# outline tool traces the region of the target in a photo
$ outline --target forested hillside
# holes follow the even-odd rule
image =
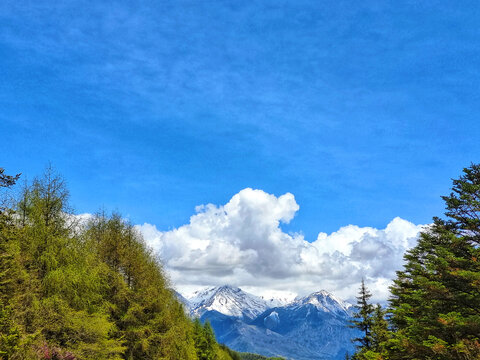
[[[50,168],[31,183],[20,184],[19,176],[7,176],[0,167],[0,186],[3,190],[0,201],[0,357],[6,360],[88,360],[118,359],[133,360],[216,360],[267,359],[257,355],[235,352],[217,343],[210,324],[191,320],[173,294],[158,262],[134,228],[118,214],[109,215],[101,212],[87,219],[74,215],[69,205],[69,194],[63,179]],[[389,307],[373,306],[369,301],[371,294],[362,281],[353,326],[362,332],[356,340],[358,347],[352,358],[358,360],[389,359],[480,360],[480,165],[472,165],[454,182],[451,194],[444,197],[447,211],[444,218],[434,218],[434,223],[422,232],[416,246],[406,253],[404,270],[399,271],[392,287]]]
[[[138,359],[205,360],[210,359],[231,360],[228,349],[217,344],[209,324],[194,323],[186,316],[182,307],[170,290],[160,265],[133,227],[118,214],[99,213],[87,221],[80,221],[72,212],[68,202],[69,196],[64,180],[49,167],[44,175],[29,184],[15,185],[19,176],[8,176],[0,168],[0,185],[3,189],[0,213],[0,355],[2,359],[58,359],[69,360],[92,359]]]

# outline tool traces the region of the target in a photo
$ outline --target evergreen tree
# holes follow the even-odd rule
[[[218,346],[215,340],[215,336],[213,330],[209,321],[206,321],[204,325],[203,331],[205,339],[206,345],[206,349],[205,353],[206,355],[205,360],[216,360],[218,356],[217,354],[218,352]]]
[[[14,314],[11,305],[14,297],[17,291],[17,286],[21,278],[20,272],[21,268],[18,263],[19,259],[18,244],[16,237],[17,233],[14,224],[13,210],[3,206],[7,203],[3,198],[1,207],[0,205],[0,357],[6,360],[11,359],[14,354],[18,352],[21,338],[20,330],[14,319]],[[10,176],[4,174],[4,169],[0,167],[0,187],[7,188],[13,186],[18,179],[20,175]]]
[[[196,351],[198,360],[216,360],[219,356],[218,354],[221,352],[215,340],[213,329],[208,321],[202,326],[201,321],[197,318],[194,322],[194,338]]]
[[[21,174],[16,174],[15,176],[7,175],[5,173],[5,169],[0,167],[0,187],[9,187],[15,184],[16,182],[19,178]]]
[[[361,331],[362,336],[352,340],[359,343],[356,353],[352,355],[351,359],[358,360],[379,360],[384,359],[385,351],[385,342],[389,339],[388,323],[385,317],[386,312],[379,303],[374,307],[369,301],[372,296],[365,285],[363,278],[357,299],[356,311],[351,322],[351,327]],[[348,352],[345,359],[350,359]]]
[[[117,330],[115,335],[125,340],[126,352],[126,359],[191,359],[195,359],[195,349],[192,334],[192,325],[185,315],[182,307],[168,289],[161,267],[132,225],[124,221],[119,214],[115,214],[109,218],[103,214],[99,214],[88,224],[85,236],[89,248],[93,250],[108,267],[107,276],[107,283],[109,287],[105,294],[111,319],[115,322]]]
[[[13,313],[11,307],[5,307],[0,301],[0,358],[6,360],[12,359],[13,355],[18,352],[20,340],[20,332],[13,320]]]
[[[0,207],[0,358],[8,360],[24,359],[91,360],[158,360],[198,360],[196,343],[199,339],[204,358],[210,360],[231,360],[234,353],[227,348],[219,347],[209,324],[196,328],[170,290],[160,264],[134,227],[117,214],[110,216],[100,214],[85,226],[76,221],[68,203],[69,194],[64,180],[49,167],[43,176],[35,179],[31,185],[25,184],[19,200],[10,207]],[[10,187],[19,177],[4,177],[0,178],[2,187]]]
[[[379,354],[385,354],[385,343],[390,339],[389,325],[386,319],[386,310],[384,310],[380,304],[377,304],[374,309],[374,312],[372,318],[372,326],[371,330],[372,342],[372,352]]]
[[[204,333],[202,324],[198,318],[197,317],[194,321],[193,326],[193,335],[196,352],[197,358],[199,360],[203,360],[207,359],[207,341],[205,337],[205,333]]]
[[[417,246],[406,253],[405,257],[406,263],[403,270],[397,273],[397,277],[391,289],[392,297],[390,302],[392,314],[391,318],[395,331],[389,343],[388,355],[393,359],[433,359],[437,360],[458,359],[467,360],[480,358],[480,190],[480,165],[473,165],[464,170],[464,174],[457,180],[453,181],[452,193],[445,197],[447,219],[434,218],[434,224],[422,232]]]
[[[361,286],[357,298],[356,311],[353,316],[350,327],[357,329],[361,332],[362,336],[353,339],[352,342],[358,342],[357,349],[361,351],[366,351],[371,349],[372,345],[372,331],[374,307],[369,301],[372,295],[371,294],[365,285],[364,279],[362,279]]]

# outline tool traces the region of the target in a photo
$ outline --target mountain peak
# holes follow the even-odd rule
[[[216,291],[221,292],[233,292],[235,293],[242,292],[242,290],[240,288],[229,285],[224,285],[216,287],[215,286]]]
[[[266,300],[231,285],[224,285],[204,289],[196,292],[187,298],[189,303],[191,316],[198,317],[203,321],[209,320],[219,341],[238,351],[259,353],[270,356],[276,356],[281,355],[285,357],[305,360],[310,359],[341,359],[346,352],[352,352],[354,347],[350,339],[356,336],[355,331],[347,326],[351,315],[350,305],[324,290],[317,291],[304,297],[293,299],[294,294],[283,291],[263,291],[263,296],[272,299]]]
[[[337,315],[346,316],[350,315],[351,304],[343,301],[327,291],[321,290],[300,298],[291,301],[278,299],[267,299],[253,295],[237,287],[229,285],[224,285],[208,288],[195,292],[188,299],[192,315],[200,317],[205,313],[209,311],[215,311],[224,315],[241,318],[253,319],[268,309],[276,307],[297,307],[309,305],[313,305],[320,311],[331,313]]]
[[[216,311],[225,315],[241,318],[248,318],[252,319],[257,316],[268,308],[267,303],[262,299],[254,295],[247,293],[239,288],[228,285],[223,285],[196,292],[189,300],[192,307],[192,315],[197,316],[201,316],[208,311]]]
[[[338,298],[329,292],[324,290],[320,290],[304,297],[300,298],[296,300],[291,304],[294,306],[300,306],[309,304],[314,305],[317,309],[322,311],[329,312],[340,315],[349,315],[349,310],[352,305]]]

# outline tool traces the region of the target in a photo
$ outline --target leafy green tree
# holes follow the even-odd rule
[[[198,360],[215,360],[218,358],[219,350],[218,346],[216,343],[212,327],[208,321],[202,326],[198,317],[194,322],[194,329],[193,327],[195,347],[196,351]]]
[[[241,354],[237,352],[232,350],[223,344],[219,344],[219,346],[221,353],[219,357],[220,360],[242,360]]]
[[[451,195],[443,197],[446,204],[446,221],[435,217],[433,225],[423,231],[416,247],[407,252],[405,256],[406,263],[403,270],[397,273],[397,277],[391,289],[392,295],[390,303],[392,315],[391,320],[395,330],[389,344],[388,356],[392,359],[433,359],[437,360],[458,359],[467,360],[480,358],[480,196],[480,165],[473,165],[463,170],[463,176],[454,181]]]
[[[110,216],[98,214],[87,224],[80,223],[73,214],[68,202],[69,194],[64,179],[48,166],[43,176],[34,179],[32,184],[25,183],[15,204],[0,208],[0,358],[8,360],[28,359],[73,360],[158,360],[198,360],[196,343],[199,339],[205,359],[232,360],[236,353],[225,347],[218,346],[209,323],[199,328],[187,317],[182,306],[169,289],[169,284],[158,261],[134,227],[117,214]],[[2,168],[0,180],[2,187],[10,187],[19,177],[6,177]],[[7,204],[2,196],[1,203]]]
[[[78,358],[93,359],[118,359],[123,350],[121,341],[110,336],[116,325],[111,322],[104,310],[103,292],[105,291],[105,282],[102,278],[107,268],[71,230],[69,220],[68,193],[63,180],[49,167],[42,178],[37,178],[24,194],[24,199],[29,209],[25,213],[25,219],[17,222],[15,226],[3,227],[0,232],[0,239],[8,239],[0,244],[8,246],[6,253],[2,258],[14,258],[13,263],[7,264],[5,271],[19,273],[10,292],[9,305],[12,310],[12,318],[23,332],[16,356],[20,358],[34,358],[30,349],[45,347],[55,349],[58,354],[69,353]]]
[[[85,235],[88,245],[108,267],[106,301],[110,317],[116,324],[116,336],[125,340],[126,352],[125,359],[195,359],[195,351],[192,333],[192,324],[185,314],[182,307],[168,288],[163,272],[159,264],[132,225],[127,223],[118,214],[108,217],[103,214],[98,214],[88,225]]]
[[[207,359],[207,341],[205,337],[205,333],[204,333],[202,324],[198,318],[197,317],[194,321],[193,326],[193,335],[197,358],[201,360]]]
[[[19,258],[18,243],[16,236],[16,230],[14,224],[13,210],[3,206],[7,203],[6,199],[2,199],[0,209],[0,357],[6,360],[11,359],[18,351],[20,345],[21,333],[19,328],[15,321],[11,304],[17,290],[17,285],[21,279],[21,267],[18,263]],[[0,187],[12,187],[21,175],[11,176],[4,174],[4,169],[0,167]]]
[[[12,359],[12,356],[17,352],[18,352],[20,340],[20,330],[16,325],[13,320],[13,313],[11,307],[6,307],[0,302],[0,358],[7,360]]]
[[[205,360],[216,360],[218,356],[218,346],[216,342],[214,332],[209,321],[206,321],[203,329],[206,345],[205,353],[206,355]]]

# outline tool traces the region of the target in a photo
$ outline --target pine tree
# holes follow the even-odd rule
[[[196,353],[198,360],[206,360],[207,358],[207,342],[203,328],[202,324],[198,318],[197,317],[194,321],[193,328],[193,335],[196,352]]]
[[[389,342],[389,356],[393,359],[418,359],[453,360],[480,359],[480,186],[480,165],[473,165],[469,168],[464,169],[464,173],[458,180],[454,180],[451,194],[445,197],[447,219],[434,218],[434,224],[421,233],[417,246],[406,253],[405,257],[406,263],[403,270],[397,273],[397,277],[391,289],[392,295],[390,303],[392,314],[391,320],[394,326],[394,336]]]
[[[222,354],[221,349],[216,342],[213,330],[208,320],[203,326],[198,318],[193,321],[194,323],[193,330],[195,346],[198,360],[217,360],[220,354]]]
[[[213,330],[209,321],[206,321],[204,325],[203,331],[206,343],[206,356],[205,360],[216,360],[218,356],[217,357],[218,350],[218,346],[216,342],[215,337]]]
[[[371,349],[372,345],[372,334],[373,316],[374,310],[373,306],[369,301],[372,295],[367,288],[365,284],[364,279],[362,279],[358,297],[357,298],[356,311],[353,316],[350,327],[357,329],[361,332],[362,336],[353,339],[352,341],[360,344],[356,347],[360,351],[367,351]]]
[[[385,346],[390,337],[389,326],[388,322],[385,317],[386,315],[386,310],[384,310],[380,304],[377,304],[374,309],[374,312],[372,318],[372,326],[371,330],[372,340],[372,351],[379,354],[383,354],[385,351]]]
[[[15,176],[7,175],[5,173],[5,169],[0,167],[0,187],[9,187],[14,185],[19,178],[21,174],[16,174]]]

